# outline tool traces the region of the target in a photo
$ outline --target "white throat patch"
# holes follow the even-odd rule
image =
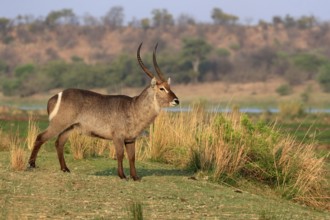
[[[51,113],[50,113],[49,117],[49,121],[50,121],[57,115],[60,105],[62,94],[62,92],[58,93],[58,96],[57,101],[55,107]]]

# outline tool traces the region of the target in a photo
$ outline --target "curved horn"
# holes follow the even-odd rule
[[[148,69],[144,64],[142,61],[141,57],[140,56],[140,50],[142,46],[143,42],[142,41],[138,48],[137,53],[137,59],[140,66],[143,70],[151,79],[155,77],[154,76],[153,73],[149,70]]]
[[[153,61],[154,67],[159,77],[163,82],[166,81],[164,75],[161,71],[157,63],[156,56],[156,52],[158,45],[158,43],[157,43],[154,49],[153,54]]]

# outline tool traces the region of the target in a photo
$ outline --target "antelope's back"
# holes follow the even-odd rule
[[[67,89],[50,98],[48,102],[48,108],[49,120],[55,120],[60,123],[71,124],[78,123],[87,127],[91,126],[102,127],[105,129],[106,124],[118,124],[123,123],[128,116],[130,107],[132,103],[132,98],[124,95],[103,95],[92,91],[77,89]]]

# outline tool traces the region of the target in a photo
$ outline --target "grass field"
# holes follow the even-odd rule
[[[201,173],[196,174],[188,169],[183,169],[163,163],[153,162],[149,160],[137,161],[138,174],[142,177],[142,182],[125,181],[118,179],[116,170],[117,162],[105,156],[96,156],[76,161],[68,149],[65,156],[72,173],[68,174],[60,171],[53,143],[49,142],[43,146],[37,161],[38,168],[34,170],[13,171],[10,165],[10,152],[6,151],[0,152],[0,197],[1,219],[23,219],[40,218],[63,219],[81,218],[86,219],[132,219],[133,214],[132,207],[140,207],[145,219],[282,219],[330,219],[329,211],[316,210],[310,207],[300,205],[289,200],[279,197],[275,190],[268,186],[248,181],[242,181],[235,187],[210,181],[209,175]],[[23,141],[27,133],[28,121],[0,121],[1,128],[8,133],[17,134]],[[305,126],[296,127],[292,124],[282,124],[284,130],[305,130]],[[41,130],[47,126],[47,121],[40,120],[37,125]],[[27,160],[29,153],[27,148],[24,152]],[[125,169],[128,174],[127,160],[125,161]]]
[[[203,171],[195,172],[186,167],[175,166],[166,163],[180,164],[179,158],[188,155],[185,148],[197,140],[202,144],[218,141],[217,137],[228,133],[201,133],[196,140],[188,144],[188,140],[181,137],[188,133],[193,133],[194,125],[188,129],[181,126],[186,124],[175,124],[177,132],[181,132],[178,139],[171,124],[178,123],[175,119],[170,123],[165,125],[163,130],[157,131],[161,126],[156,126],[155,133],[158,138],[154,153],[156,157],[137,161],[137,172],[142,178],[141,182],[126,181],[120,180],[117,176],[117,162],[107,156],[89,156],[84,159],[76,160],[70,150],[67,143],[65,156],[68,166],[71,170],[71,174],[61,173],[54,147],[54,141],[50,141],[43,146],[37,160],[38,168],[34,170],[14,171],[10,165],[10,153],[8,148],[0,152],[0,219],[30,219],[34,218],[67,219],[132,219],[135,211],[143,213],[144,219],[274,219],[330,219],[329,206],[317,209],[296,203],[282,195],[275,186],[266,185],[259,182],[240,178],[239,184],[210,180],[212,175]],[[268,116],[267,120],[276,121],[275,126],[283,134],[296,137],[298,141],[315,144],[319,156],[325,157],[326,179],[329,183],[329,157],[324,156],[329,154],[330,138],[330,115],[305,115],[301,117],[285,118],[275,115]],[[0,131],[18,137],[18,141],[24,142],[27,135],[28,126],[27,113],[14,112],[13,117],[1,113]],[[240,119],[239,123],[246,122],[244,130],[235,130],[231,133],[237,140],[228,135],[228,140],[236,144],[244,143],[241,137],[251,138],[243,135],[246,131],[251,133],[258,128],[247,120]],[[40,130],[47,128],[48,122],[44,113],[37,119],[37,125]],[[191,121],[197,120],[195,128],[201,126],[207,118],[198,119],[199,115],[192,115]],[[322,194],[322,201],[328,200],[330,205],[329,184]],[[168,135],[172,134],[170,141],[162,139],[164,128]],[[255,122],[264,116],[258,115],[249,115]],[[256,88],[256,94],[248,93],[254,97],[258,97],[263,94]],[[29,155],[28,149],[24,148],[26,160]],[[220,117],[220,124],[229,122]],[[160,152],[165,154],[165,158],[158,158]],[[125,172],[128,173],[127,161],[125,161]],[[210,134],[209,141],[201,142]],[[240,126],[233,124],[233,130]],[[160,118],[167,119],[163,114]],[[148,142],[148,137],[142,137]],[[225,96],[224,100],[228,102]]]
[[[55,152],[48,152],[44,150],[39,155],[38,164],[40,168],[30,171],[12,172],[8,166],[9,162],[8,152],[0,152],[0,200],[1,219],[33,219],[37,218],[64,219],[130,219],[132,214],[129,210],[131,205],[135,203],[141,204],[144,218],[149,219],[289,219],[329,219],[329,212],[323,211],[317,211],[274,196],[265,189],[260,189],[252,193],[242,188],[238,189],[213,183],[203,179],[190,179],[193,173],[160,163],[142,162],[137,163],[138,171],[142,178],[142,182],[124,181],[119,179],[116,174],[116,161],[102,157],[79,160],[74,160],[71,155],[65,155],[72,173],[68,174],[60,171]]]

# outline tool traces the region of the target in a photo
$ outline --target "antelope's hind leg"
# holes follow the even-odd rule
[[[59,134],[57,139],[55,143],[56,148],[59,161],[61,169],[64,172],[70,172],[70,171],[66,164],[64,157],[64,146],[69,137],[70,133],[72,132],[76,125],[72,125]]]

